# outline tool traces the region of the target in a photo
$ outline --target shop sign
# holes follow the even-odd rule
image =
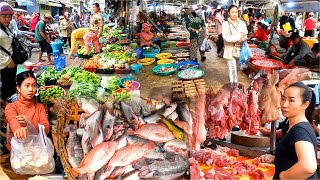
[[[319,12],[320,10],[320,2],[314,1],[310,1],[312,2],[295,2],[285,3],[283,4],[284,8],[285,9],[290,12]]]
[[[39,4],[47,4],[49,2],[46,0],[37,0],[35,1]]]

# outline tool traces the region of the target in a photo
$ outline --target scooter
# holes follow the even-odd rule
[[[35,33],[27,31],[18,31],[20,32],[16,33],[16,37],[18,38],[20,42],[22,42],[31,50],[35,48],[40,48],[40,46],[36,39],[33,37],[35,37]]]

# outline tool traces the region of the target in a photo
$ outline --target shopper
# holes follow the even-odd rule
[[[283,25],[287,23],[289,20],[288,11],[285,11],[281,17],[280,17],[279,21],[280,25],[280,29],[283,29]]]
[[[100,10],[100,8],[99,3],[96,3],[92,5],[93,11],[94,13],[90,19],[90,23],[89,32],[83,37],[85,44],[86,51],[85,54],[87,54],[90,52],[91,44],[92,43],[94,50],[95,53],[100,53],[100,46],[99,39],[101,36],[101,35],[103,28],[103,16]]]
[[[37,24],[40,20],[40,14],[39,13],[35,13],[33,18],[31,19],[30,24],[30,30],[31,32],[35,32],[36,26]]]
[[[27,31],[28,29],[28,23],[21,14],[17,12],[16,14],[15,12],[15,14],[17,18],[17,22],[19,30],[23,31]]]
[[[313,90],[301,82],[297,82],[289,86],[284,92],[282,96],[281,105],[282,114],[289,119],[289,129],[285,136],[277,143],[276,148],[274,164],[275,164],[275,173],[273,177],[275,179],[315,179],[315,174],[317,167],[317,160],[316,156],[317,148],[317,141],[315,133],[312,127],[312,122],[314,118],[315,110],[315,96]]]
[[[36,79],[32,71],[26,71],[17,75],[16,87],[19,93],[19,97],[17,101],[14,102],[7,105],[5,109],[5,117],[8,122],[10,130],[9,138],[8,143],[6,146],[8,150],[11,150],[10,140],[13,136],[19,139],[22,139],[28,136],[26,126],[26,120],[29,120],[37,130],[38,124],[44,125],[46,134],[50,129],[48,118],[43,104],[37,102],[36,99],[37,84]]]
[[[205,38],[207,37],[206,32],[206,28],[204,20],[200,17],[198,16],[196,12],[192,12],[189,14],[189,18],[187,18],[186,23],[186,27],[188,30],[190,34],[190,58],[195,61],[197,61],[197,59],[198,49],[200,52],[201,57],[201,61],[204,61],[206,58],[203,51],[200,51],[200,49],[204,39]]]
[[[223,57],[229,60],[236,59],[234,58],[239,58],[240,50],[241,47],[243,42],[247,40],[247,32],[248,34],[247,28],[245,23],[238,18],[238,7],[234,5],[231,5],[228,10],[228,14],[229,16],[228,20],[223,23],[222,26],[222,34],[224,41],[224,53]]]
[[[67,41],[68,41],[70,48],[71,46],[71,36],[73,25],[72,21],[71,23],[69,12],[65,12],[64,14],[64,18],[61,20],[60,24],[61,36],[63,37],[64,41],[64,45],[66,45]]]
[[[225,8],[226,7],[218,5],[220,6],[217,7],[217,11],[215,19],[215,23],[218,36],[217,47],[217,51],[218,57],[223,57],[223,53],[222,51],[224,44],[222,34],[222,24],[225,20],[224,19]]]
[[[74,26],[76,29],[80,27],[80,17],[77,12],[76,10],[73,14],[71,19],[74,25]]]
[[[314,37],[315,35],[316,23],[316,19],[314,17],[314,13],[312,12],[310,12],[307,19],[306,19],[304,24],[305,28],[305,32],[304,37]]]
[[[42,55],[45,51],[47,53],[48,61],[49,64],[53,64],[53,62],[51,59],[51,53],[53,52],[52,48],[50,44],[51,42],[50,38],[46,32],[46,24],[48,24],[51,22],[52,18],[53,17],[49,14],[45,14],[43,17],[43,20],[41,20],[37,23],[35,31],[35,38],[38,42],[41,48],[41,52],[39,53],[38,62],[41,62],[46,60],[42,60]]]
[[[284,58],[285,62],[289,64],[289,66],[295,66],[293,65],[302,66],[310,66],[314,64],[314,59],[315,57],[310,47],[307,43],[303,41],[298,32],[293,32],[290,37],[291,41],[292,39],[293,44],[289,49],[285,57]]]
[[[17,67],[10,56],[4,51],[0,48],[0,61],[1,79],[2,83],[1,92],[1,98],[4,102],[8,98],[12,96],[16,92],[15,85],[15,81],[17,69]],[[13,53],[12,42],[13,35],[9,29],[8,28],[14,12],[11,6],[5,2],[1,2],[0,5],[0,46],[12,54]]]

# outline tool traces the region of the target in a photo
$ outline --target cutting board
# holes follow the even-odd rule
[[[246,146],[255,147],[270,147],[270,137],[263,136],[259,136],[245,135],[243,131],[235,131],[231,132],[231,141],[232,143]]]

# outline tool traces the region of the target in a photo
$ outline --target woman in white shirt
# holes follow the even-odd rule
[[[0,2],[0,47],[0,61],[1,79],[2,83],[1,92],[1,100],[5,100],[14,94],[15,94],[16,90],[15,78],[16,76],[17,67],[13,61],[10,55],[4,51],[7,51],[12,54],[13,51],[12,46],[12,39],[13,35],[9,29],[8,28],[12,19],[13,13],[14,13],[12,7],[8,4],[4,2]]]

